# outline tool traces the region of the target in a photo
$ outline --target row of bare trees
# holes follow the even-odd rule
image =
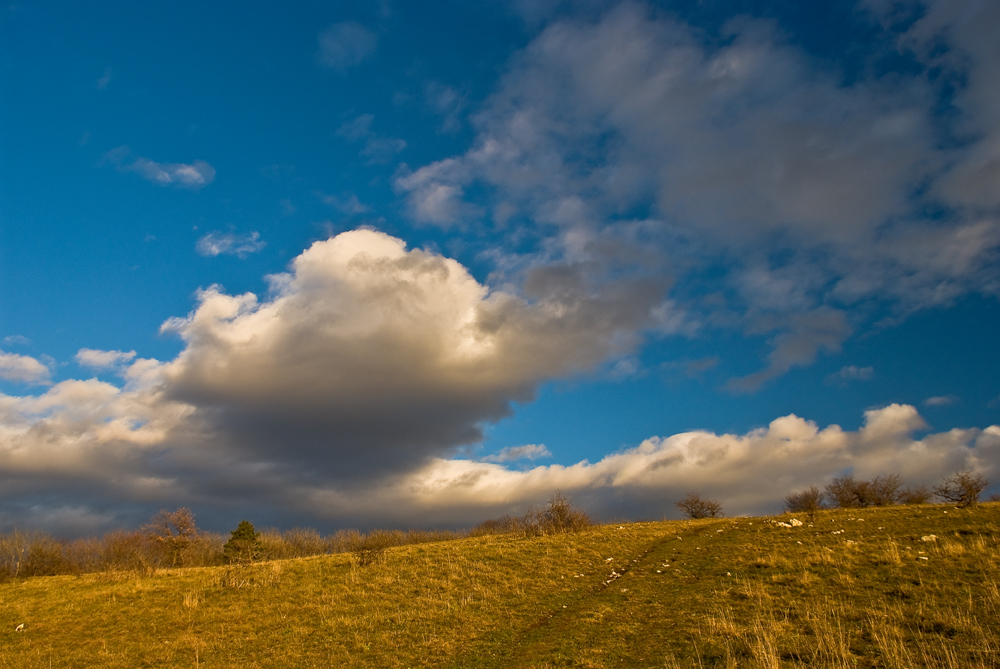
[[[898,475],[880,475],[870,480],[859,480],[850,475],[836,477],[821,491],[815,486],[787,495],[785,499],[785,511],[806,513],[812,516],[819,510],[825,508],[857,508],[926,503],[936,498],[960,507],[970,507],[978,505],[983,491],[989,483],[984,477],[966,469],[945,478],[938,484],[929,489],[924,485],[904,486]]]
[[[69,541],[56,539],[42,532],[19,530],[0,535],[0,581],[38,576],[91,573],[110,573],[149,574],[158,569],[195,566],[214,566],[249,560],[285,559],[325,554],[354,552],[367,545],[376,544],[387,547],[454,539],[467,536],[467,532],[441,531],[373,531],[366,534],[356,530],[341,530],[323,537],[314,529],[296,528],[284,531],[272,529],[257,532],[250,523],[244,521],[254,536],[247,542],[247,529],[242,522],[228,539],[219,534],[198,530],[192,511],[183,508],[175,511],[161,511],[140,529],[133,531],[115,531],[98,538],[86,538]]]

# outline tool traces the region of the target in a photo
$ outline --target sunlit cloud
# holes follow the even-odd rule
[[[203,160],[195,160],[192,164],[178,163],[162,163],[138,156],[134,156],[128,146],[121,146],[105,154],[103,162],[111,164],[121,171],[137,173],[145,179],[158,185],[193,189],[197,190],[211,183],[216,175],[216,169]]]
[[[48,367],[33,357],[0,351],[0,379],[35,385],[41,385],[49,383],[51,371]]]
[[[81,365],[99,370],[116,369],[130,362],[136,357],[136,351],[131,351],[125,352],[116,350],[109,351],[83,348],[79,350],[74,359]]]

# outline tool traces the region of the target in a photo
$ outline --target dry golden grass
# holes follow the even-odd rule
[[[600,526],[574,534],[529,538],[492,536],[391,548],[382,562],[362,567],[347,554],[228,567],[166,570],[149,575],[91,575],[36,578],[0,585],[0,668],[65,667],[430,667],[1000,667],[1000,504],[965,510],[936,506],[821,512],[812,525],[788,528],[762,518],[730,519]]]

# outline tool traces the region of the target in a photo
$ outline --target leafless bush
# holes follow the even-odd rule
[[[283,539],[289,547],[289,551],[296,557],[303,557],[323,554],[327,552],[327,544],[316,530],[307,528],[294,528],[283,533]]]
[[[593,520],[583,511],[574,507],[569,499],[557,490],[543,509],[531,508],[521,516],[506,515],[479,523],[468,532],[473,536],[508,534],[514,534],[528,537],[564,533],[575,532],[593,525]]]
[[[583,511],[573,507],[569,499],[564,496],[560,491],[556,491],[550,499],[547,507],[542,510],[540,520],[543,533],[550,534],[576,532],[592,525],[594,521]]]
[[[360,566],[367,566],[383,562],[389,548],[398,545],[398,537],[394,537],[392,532],[374,531],[365,535],[361,535],[351,550]]]
[[[360,539],[362,535],[357,529],[342,529],[331,535],[326,538],[327,551],[330,553],[343,553],[350,552]]]
[[[835,478],[826,488],[827,498],[835,505],[842,508],[850,508],[894,505],[899,499],[902,484],[898,475],[879,475],[870,481],[856,480],[851,474]]]
[[[980,495],[989,483],[983,476],[973,473],[969,470],[962,470],[945,479],[933,488],[933,494],[946,502],[953,502],[959,507],[972,507],[978,505]]]
[[[689,492],[684,499],[674,504],[687,518],[696,519],[722,517],[723,513],[721,504],[714,500],[704,499],[698,494],[693,492]]]
[[[7,535],[0,535],[0,580],[5,580],[72,572],[72,564],[67,558],[62,544],[45,533],[34,531],[15,530]]]
[[[923,504],[929,502],[932,496],[931,491],[924,485],[909,486],[901,490],[898,497],[898,501],[903,504]]]
[[[785,511],[792,513],[805,513],[814,520],[816,512],[824,507],[825,495],[816,486],[812,486],[805,490],[789,494],[785,498]]]
[[[117,531],[105,535],[97,545],[93,546],[98,562],[87,571],[133,572],[147,574],[151,573],[157,565],[155,560],[163,554],[157,541],[145,533]]]
[[[866,501],[868,506],[889,506],[894,505],[898,501],[902,484],[899,476],[895,474],[889,475],[881,475],[877,476],[868,483],[867,497]]]

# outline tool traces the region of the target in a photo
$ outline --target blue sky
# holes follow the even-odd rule
[[[720,499],[730,513],[776,512],[785,493],[849,471],[864,476],[899,472],[910,484],[932,483],[962,466],[1000,477],[1000,365],[995,334],[1000,328],[1000,57],[996,3],[972,0],[838,3],[829,9],[794,2],[562,2],[404,3],[297,3],[293,8],[225,3],[9,3],[0,19],[0,529],[25,523],[69,535],[137,524],[158,508],[192,507],[203,525],[223,530],[246,516],[275,525],[458,526],[539,503],[559,488],[600,517],[662,518],[691,487]]]

